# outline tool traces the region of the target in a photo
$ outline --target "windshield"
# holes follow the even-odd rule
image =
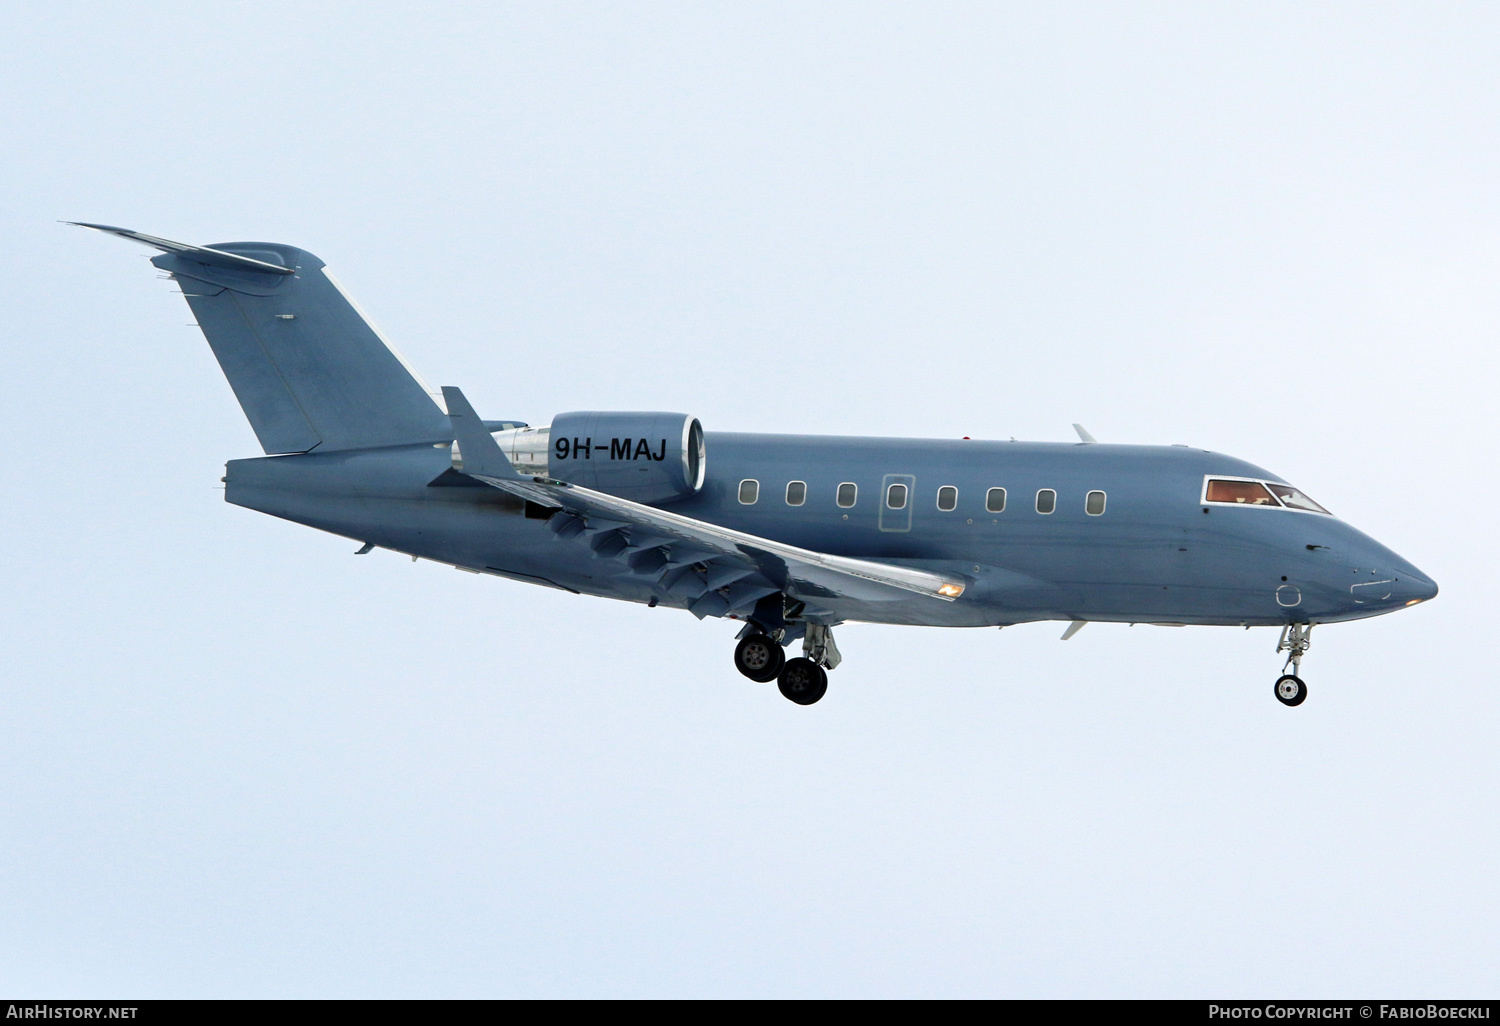
[[[1209,503],[1256,506],[1270,508],[1282,508],[1331,516],[1330,512],[1294,487],[1276,482],[1229,478],[1208,478],[1205,483],[1203,502]]]
[[[1329,511],[1308,497],[1299,490],[1291,486],[1274,483],[1267,483],[1270,490],[1289,508],[1331,515]]]

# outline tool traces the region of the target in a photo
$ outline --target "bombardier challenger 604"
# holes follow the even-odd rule
[[[1433,598],[1438,586],[1409,562],[1335,516],[1277,475],[1232,457],[1192,447],[1099,444],[1078,424],[1078,443],[1036,443],[711,432],[685,413],[584,411],[557,414],[546,427],[479,418],[459,388],[430,389],[371,324],[315,255],[289,245],[255,242],[194,246],[106,225],[82,225],[160,249],[151,262],[178,283],[266,455],[227,463],[225,500],[376,547],[517,581],[743,622],[733,660],[739,672],[806,706],[819,701],[840,658],[831,630],[848,621],[956,627],[1003,626],[1038,620],[1068,621],[1065,640],[1089,622],[1279,627],[1278,653],[1288,653],[1273,694],[1288,707],[1303,703],[1308,690],[1298,674],[1314,625],[1379,615]],[[802,655],[787,659],[784,647],[801,640]]]

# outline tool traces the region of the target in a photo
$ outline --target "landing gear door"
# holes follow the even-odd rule
[[[911,528],[915,479],[914,475],[888,474],[883,477],[879,501],[879,530],[885,532],[909,532]]]

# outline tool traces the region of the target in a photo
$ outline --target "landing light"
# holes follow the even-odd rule
[[[945,583],[939,587],[938,592],[941,595],[955,598],[961,595],[964,590],[964,585]]]
[[[1405,604],[1407,606],[1415,605],[1423,600],[1419,598],[1415,598],[1407,601]]]

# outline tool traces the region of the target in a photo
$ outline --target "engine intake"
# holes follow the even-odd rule
[[[520,474],[564,481],[639,502],[660,502],[692,495],[702,487],[707,469],[703,430],[697,418],[679,413],[651,412],[584,412],[558,414],[547,428],[523,428],[494,433],[495,439]]]

